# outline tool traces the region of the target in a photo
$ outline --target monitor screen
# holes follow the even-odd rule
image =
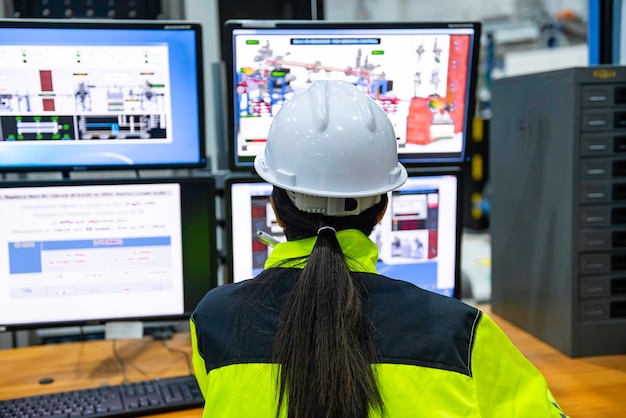
[[[0,20],[0,171],[22,171],[202,167],[206,165],[204,124],[201,27],[197,24],[185,24],[143,22],[51,20]]]
[[[459,219],[459,174],[451,171],[443,173],[418,174],[412,173],[405,184],[397,190],[389,193],[389,204],[384,218],[374,229],[370,237],[379,247],[378,272],[392,278],[404,280],[431,291],[453,297],[460,297],[459,280],[460,271],[459,258],[461,223]],[[229,281],[236,282],[252,278],[263,270],[264,264],[272,248],[258,239],[257,231],[264,231],[280,242],[285,240],[283,230],[277,223],[269,199],[273,186],[255,177],[243,177],[233,176],[225,180],[225,196],[227,211]]]
[[[385,110],[395,129],[400,161],[408,167],[422,165],[464,161],[466,142],[473,113],[480,31],[480,23],[404,23],[305,21],[282,22],[254,21],[227,21],[224,27],[223,54],[226,66],[229,107],[228,140],[230,167],[232,171],[252,170],[253,158],[264,149],[267,133],[276,113],[292,96],[306,90],[314,80],[338,79],[352,82],[373,99]]]
[[[0,182],[0,212],[7,221],[0,223],[0,330],[103,323],[112,320],[184,319],[188,316],[205,293],[217,284],[217,258],[215,232],[215,188],[213,177],[187,178],[57,182]]]

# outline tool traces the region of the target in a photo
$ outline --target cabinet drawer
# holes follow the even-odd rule
[[[626,273],[626,253],[600,253],[598,254],[580,254],[578,262],[579,262],[579,271],[581,275],[585,275],[602,274],[615,272]]]
[[[590,207],[581,207],[580,210],[579,217],[580,227],[597,227],[614,225],[613,226],[626,226],[626,206],[592,206]]]
[[[581,121],[581,130],[587,131],[626,130],[626,108],[615,108],[611,109],[603,108],[604,109],[583,110]]]
[[[603,179],[612,177],[614,172],[613,168],[614,162],[610,160],[597,161],[597,160],[590,161],[581,161],[581,171],[580,173],[581,179]]]
[[[579,234],[579,244],[578,246],[580,251],[595,251],[608,250],[612,248],[611,235],[611,231],[581,231]]]
[[[580,274],[594,274],[609,273],[611,270],[611,258],[610,254],[584,254],[579,256],[579,268]]]
[[[626,177],[626,159],[586,159],[581,161],[580,169],[580,178],[583,180],[604,179]]]
[[[606,276],[601,276],[581,277],[579,284],[579,294],[582,299],[588,298],[613,296],[614,297],[626,297],[626,275],[608,275]]]
[[[613,106],[626,103],[626,84],[620,84],[614,85],[608,84],[610,85],[583,85],[581,92],[581,100],[582,106],[589,107]]]
[[[583,321],[592,320],[621,319],[626,318],[626,300],[622,300],[618,299],[618,300],[585,301],[580,303],[579,319]]]
[[[626,230],[584,230],[579,232],[579,244],[578,246],[580,251],[601,251],[615,249],[622,249],[626,248]]]
[[[584,157],[605,156],[618,156],[621,154],[626,155],[626,134],[602,133],[590,133],[581,135],[581,144],[580,155]]]
[[[611,224],[611,207],[584,207],[580,209],[580,214],[579,221],[581,227],[607,226]]]
[[[581,182],[579,194],[579,201],[582,203],[601,203],[610,202],[612,199],[612,184],[608,181],[600,181],[596,182]]]

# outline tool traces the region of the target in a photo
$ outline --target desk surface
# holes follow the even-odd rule
[[[604,418],[623,417],[626,411],[626,355],[570,358],[490,312],[489,306],[479,306],[482,310],[491,315],[513,342],[545,376],[555,397],[567,414],[573,418]],[[81,343],[69,343],[4,350],[0,350],[0,399],[4,399],[104,385],[122,383],[123,376],[120,366],[114,355],[112,341],[92,341]],[[164,344],[150,339],[117,341],[115,348],[126,366],[126,373],[129,381],[181,375],[189,372],[190,339],[188,334],[178,334]],[[158,415],[166,418],[201,417],[201,409],[197,409]],[[53,377],[54,383],[44,385],[38,383],[42,377]]]
[[[79,343],[65,343],[4,350],[0,350],[0,399],[6,399],[93,387],[105,384],[121,384],[124,376],[120,365],[114,354],[114,342],[110,340],[99,340]],[[128,381],[138,381],[161,377],[179,376],[190,373],[190,334],[179,333],[169,340],[161,342],[146,338],[139,340],[121,340],[115,342],[115,349],[124,364]],[[176,418],[186,418],[201,417],[203,409],[198,409],[160,414],[159,417]],[[55,381],[50,384],[38,384],[39,380],[44,377],[51,377]]]

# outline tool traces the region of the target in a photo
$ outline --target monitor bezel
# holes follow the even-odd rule
[[[464,178],[464,173],[462,167],[458,166],[449,166],[447,167],[424,167],[407,169],[409,177],[424,176],[444,176],[449,175],[455,177],[457,182],[456,197],[456,219],[457,219],[455,231],[456,236],[454,262],[455,264],[453,298],[457,299],[461,299],[462,294],[461,259],[461,246],[463,226],[462,200],[463,196]],[[232,196],[232,185],[239,183],[268,183],[256,174],[240,173],[232,173],[224,178],[225,233],[226,237],[224,283],[229,284],[234,283],[233,266],[234,266],[233,247],[233,225]]]
[[[0,324],[0,331],[11,331],[52,328],[72,326],[102,325],[112,321],[119,322],[138,321],[148,323],[152,322],[188,320],[196,306],[208,291],[218,286],[218,270],[219,260],[217,246],[217,223],[215,203],[216,199],[216,184],[214,176],[196,176],[192,177],[155,177],[111,179],[51,180],[10,180],[0,181],[0,189],[15,187],[52,187],[104,185],[149,184],[181,184],[181,219],[183,275],[194,275],[183,277],[183,312],[177,314],[142,316],[131,316],[120,318],[86,318],[79,320],[49,321],[22,323]],[[194,212],[201,208],[198,202],[197,190],[187,190],[186,194],[183,189],[187,187],[198,187],[206,191],[205,205],[206,213],[204,219],[207,220],[205,246],[199,245],[198,234],[200,230],[199,225],[188,223],[194,216]]]
[[[195,49],[196,63],[195,68],[198,98],[197,103],[198,115],[197,119],[198,139],[198,153],[195,161],[184,162],[180,161],[172,162],[125,164],[121,163],[111,164],[96,164],[90,163],[65,165],[61,164],[51,165],[26,164],[11,166],[0,165],[0,173],[43,172],[64,172],[64,177],[68,177],[71,172],[98,171],[166,169],[188,169],[203,168],[207,166],[209,160],[207,154],[204,91],[203,33],[201,23],[182,21],[166,21],[162,22],[147,20],[129,20],[43,19],[27,18],[29,19],[0,19],[0,29],[6,28],[39,29],[69,29],[84,30],[88,29],[105,30],[192,30],[195,34]]]
[[[399,161],[408,168],[417,167],[435,167],[465,163],[470,159],[466,154],[476,107],[475,99],[477,83],[479,76],[478,72],[479,52],[482,29],[482,23],[477,21],[407,22],[361,21],[280,20],[257,20],[233,19],[226,21],[222,27],[221,46],[222,59],[225,68],[226,96],[227,102],[226,119],[227,123],[225,139],[228,143],[223,148],[227,150],[228,169],[233,172],[254,172],[253,161],[245,162],[240,162],[237,153],[234,107],[235,93],[233,43],[233,31],[239,29],[382,29],[472,29],[474,33],[469,49],[468,66],[469,70],[467,83],[466,112],[463,129],[464,135],[461,152],[453,155],[433,153],[399,155]]]

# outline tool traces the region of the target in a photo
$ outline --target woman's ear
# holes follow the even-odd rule
[[[380,223],[382,220],[386,212],[388,204],[388,200],[387,200],[384,207],[381,210],[377,217],[377,223]]]

